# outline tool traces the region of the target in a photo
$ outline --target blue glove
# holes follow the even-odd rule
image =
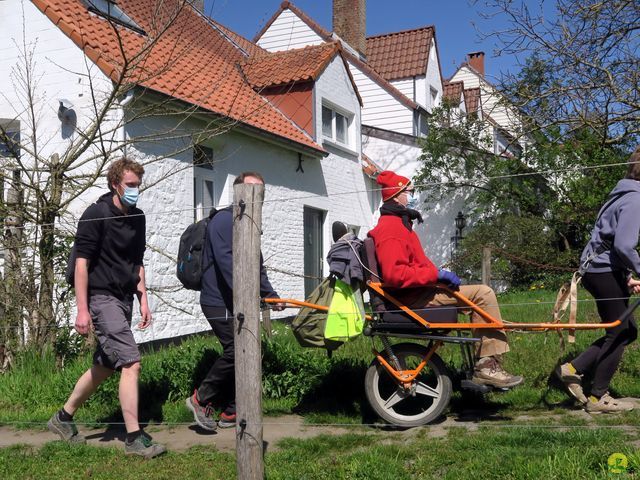
[[[438,274],[437,281],[447,284],[452,287],[457,288],[461,285],[461,279],[453,272],[447,270],[439,269]]]

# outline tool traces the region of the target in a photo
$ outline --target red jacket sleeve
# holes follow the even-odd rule
[[[438,270],[435,266],[426,256],[420,261],[416,261],[411,258],[410,246],[399,239],[393,238],[388,238],[376,245],[376,254],[384,285],[395,288],[403,288],[418,287],[433,284],[437,282]]]

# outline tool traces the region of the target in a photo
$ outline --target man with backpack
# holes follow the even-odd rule
[[[75,240],[74,273],[73,277],[77,307],[75,328],[80,335],[87,335],[93,326],[97,342],[93,365],[78,380],[70,396],[62,408],[48,421],[48,429],[66,441],[74,443],[86,443],[85,439],[78,431],[73,421],[73,416],[77,410],[101,384],[116,371],[120,371],[119,396],[126,430],[125,453],[150,458],[155,457],[166,451],[165,447],[151,441],[151,437],[142,430],[138,422],[138,382],[140,370],[140,354],[131,329],[133,299],[134,293],[139,300],[141,319],[137,328],[144,329],[151,325],[152,317],[148,304],[143,259],[146,244],[145,233],[146,226],[144,213],[136,207],[144,169],[141,165],[127,158],[122,158],[112,163],[107,174],[109,191],[86,209],[79,222]]]
[[[202,428],[209,431],[215,431],[217,427],[226,428],[234,426],[236,419],[235,396],[235,378],[233,316],[233,254],[232,250],[233,240],[233,205],[214,213],[207,224],[202,263],[201,290],[200,301],[202,310],[214,333],[218,337],[223,349],[221,356],[217,358],[200,385],[186,401],[186,405],[193,413],[195,422]],[[277,294],[269,282],[261,257],[260,274],[260,295],[264,298],[279,298]],[[262,176],[255,172],[243,172],[235,179],[234,184],[265,184]],[[222,410],[216,422],[213,402],[220,406]],[[273,310],[281,310],[282,306],[274,305]]]

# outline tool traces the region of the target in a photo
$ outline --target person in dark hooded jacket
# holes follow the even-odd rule
[[[600,211],[588,242],[582,253],[580,262],[583,270],[582,284],[594,296],[601,320],[608,323],[619,319],[628,306],[630,293],[640,293],[640,280],[634,279],[632,275],[640,276],[640,257],[636,249],[640,232],[640,146],[630,157],[627,176],[618,182]],[[633,409],[632,403],[612,398],[608,391],[610,382],[621,360],[625,347],[637,339],[637,326],[632,316],[627,316],[619,326],[607,330],[605,335],[598,339],[575,359],[558,367],[556,373],[571,395],[583,405],[586,411],[591,413],[628,411]],[[593,379],[588,398],[583,389],[583,379],[585,374]]]

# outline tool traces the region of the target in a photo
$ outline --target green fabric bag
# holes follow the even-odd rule
[[[345,342],[358,336],[362,333],[364,324],[364,306],[361,293],[358,288],[355,293],[348,284],[338,279],[336,279],[333,293],[324,331],[324,337],[329,340]]]
[[[335,350],[344,342],[330,340],[325,337],[325,328],[327,316],[326,312],[307,307],[302,307],[292,322],[292,331],[299,344],[303,347],[325,348],[329,351]],[[332,275],[322,281],[306,300],[307,302],[328,307],[331,303],[334,293],[334,288],[336,280]]]

